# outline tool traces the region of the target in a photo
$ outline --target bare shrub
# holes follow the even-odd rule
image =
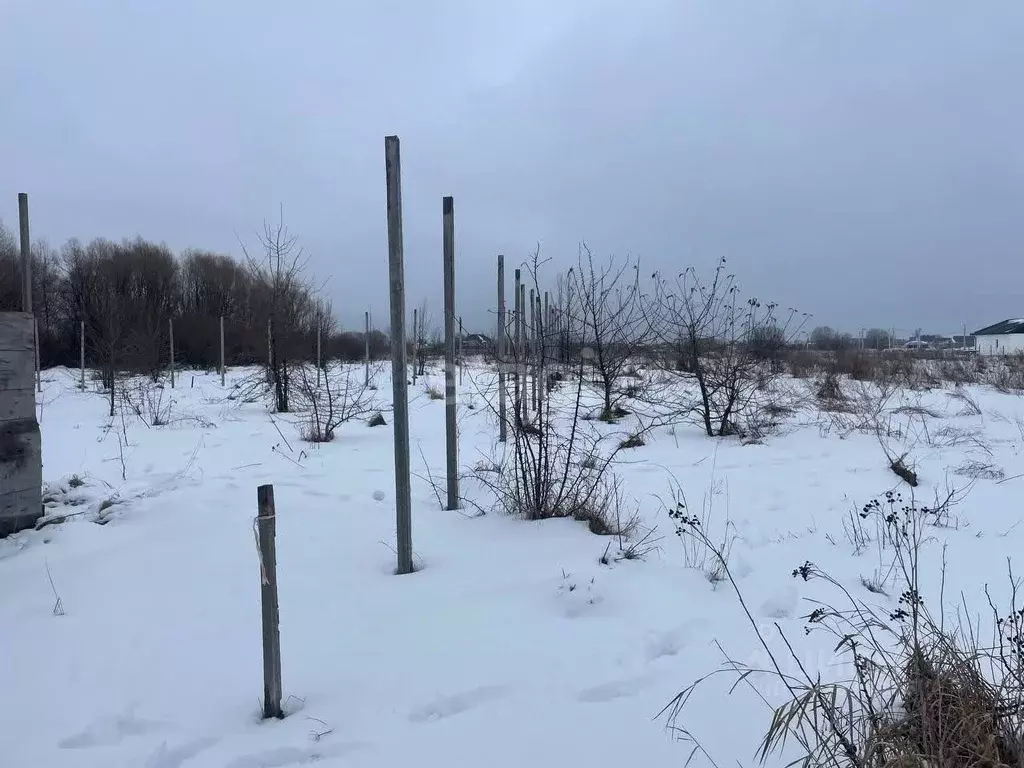
[[[834,410],[843,404],[846,400],[841,383],[840,374],[834,367],[830,367],[819,378],[816,383],[815,394],[820,404],[825,408]]]
[[[793,309],[784,320],[776,316],[774,303],[763,304],[754,296],[737,305],[739,290],[732,275],[725,273],[725,259],[719,262],[710,282],[703,281],[691,267],[672,280],[655,274],[654,294],[650,304],[653,328],[659,341],[671,351],[674,364],[665,370],[687,384],[693,383],[697,387],[671,387],[659,393],[657,407],[670,409],[678,420],[695,420],[710,437],[736,435],[746,411],[754,401],[755,393],[781,374],[781,369],[765,360],[765,340],[770,338],[772,348],[791,339],[802,328],[801,316]]]
[[[576,375],[567,379],[555,397],[551,394],[539,400],[539,409],[527,416],[527,387],[518,387],[507,412],[509,442],[494,463],[501,467],[501,472],[476,472],[475,479],[493,495],[495,506],[505,513],[533,520],[567,517],[586,522],[592,532],[625,536],[633,525],[621,517],[619,485],[610,468],[619,447],[615,436],[603,434],[597,423],[585,423],[583,359],[579,357],[574,366]],[[533,356],[537,351],[542,362],[546,355],[544,345],[538,350],[509,343],[505,362],[515,371],[544,370]],[[527,269],[537,291],[540,256],[535,253]]]
[[[604,264],[597,264],[589,248],[583,243],[576,266],[567,274],[566,293],[573,296],[568,321],[586,342],[591,368],[600,387],[602,398],[602,418],[612,419],[622,398],[636,396],[638,388],[632,391],[617,388],[616,383],[632,366],[639,351],[651,339],[652,331],[649,315],[644,308],[639,277],[639,263],[627,258],[618,263],[612,258]]]
[[[296,386],[294,393],[299,412],[306,416],[301,432],[302,440],[313,443],[333,442],[338,428],[349,421],[366,417],[376,411],[378,407],[374,393],[366,384],[363,376],[352,367],[341,364],[336,366],[329,366],[319,378],[312,366],[295,366],[292,371]]]
[[[170,423],[172,415],[173,401],[162,386],[151,384],[145,381],[137,380],[131,385],[126,384],[121,389],[121,395],[124,405],[136,416],[150,427],[157,427],[164,426]]]
[[[1005,478],[1005,471],[991,462],[971,459],[964,462],[954,469],[955,474],[974,480],[980,479],[995,480],[1001,480]]]
[[[619,445],[620,449],[630,449],[644,446],[646,443],[642,436],[638,434],[634,434],[621,441]]]

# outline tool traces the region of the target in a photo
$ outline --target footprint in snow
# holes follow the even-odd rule
[[[455,716],[485,703],[502,697],[508,689],[503,686],[491,685],[476,688],[460,693],[438,699],[413,711],[409,715],[409,720],[416,723],[429,722]]]
[[[213,738],[202,738],[168,749],[167,742],[163,742],[160,747],[145,761],[143,768],[180,768],[185,761],[189,760],[216,743],[217,739]]]
[[[122,715],[99,719],[80,733],[66,738],[58,742],[58,746],[63,749],[84,749],[105,746],[117,745],[124,739],[128,737],[142,735],[158,730],[162,727],[161,723],[136,718],[130,715]]]
[[[614,681],[580,691],[577,695],[577,700],[583,703],[603,703],[631,696],[638,693],[653,681],[653,676],[644,676]]]
[[[312,748],[282,747],[248,755],[243,755],[230,760],[224,768],[285,768],[289,766],[310,764],[321,760],[342,756],[368,747],[368,744],[360,742],[351,742]]]
[[[788,586],[778,594],[766,600],[762,605],[760,609],[760,614],[765,617],[777,619],[790,618],[795,611],[798,603],[799,595],[797,589],[791,586]]]
[[[668,631],[655,634],[648,639],[645,654],[646,659],[649,663],[665,657],[674,656],[681,652],[692,635],[695,628],[705,626],[708,622],[694,620]]]

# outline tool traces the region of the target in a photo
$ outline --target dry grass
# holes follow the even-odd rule
[[[665,708],[670,725],[713,765],[717,764],[681,720],[693,691],[720,673],[752,686],[767,705],[768,699],[757,689],[757,673],[767,674],[785,688],[787,700],[773,709],[757,756],[764,763],[843,768],[1010,768],[1024,764],[1024,609],[1019,608],[1012,569],[1009,574],[1012,592],[1009,604],[1000,611],[989,598],[988,611],[993,618],[993,642],[981,643],[979,626],[961,623],[949,628],[930,614],[920,583],[920,551],[935,520],[947,516],[957,494],[929,509],[891,493],[865,507],[864,515],[877,517],[893,544],[892,567],[903,585],[895,610],[875,609],[852,595],[843,585],[808,561],[793,570],[794,578],[823,581],[837,592],[840,608],[823,602],[804,618],[806,634],[825,632],[837,642],[835,649],[849,661],[850,678],[827,680],[799,663],[794,646],[778,623],[786,649],[781,655],[772,650],[721,554],[724,571],[759,643],[771,660],[765,669],[754,669],[730,658],[721,669],[704,676],[685,689]],[[714,548],[698,523],[685,527],[689,535]],[[885,594],[880,579],[862,579],[862,586],[877,594]]]

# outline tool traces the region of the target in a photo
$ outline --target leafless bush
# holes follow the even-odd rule
[[[746,411],[755,400],[755,394],[782,373],[766,356],[766,349],[781,349],[802,327],[801,316],[792,308],[785,320],[777,317],[775,303],[763,304],[753,296],[738,304],[739,289],[733,276],[726,273],[724,258],[718,265],[710,282],[703,281],[691,267],[674,279],[666,279],[656,273],[654,293],[650,303],[652,326],[660,343],[671,351],[675,364],[666,370],[687,384],[696,384],[695,390],[688,386],[669,388],[678,394],[658,393],[680,420],[695,420],[710,437],[736,435]]]
[[[566,320],[585,341],[590,364],[601,389],[602,399],[602,418],[612,419],[621,399],[638,395],[640,388],[621,390],[615,384],[632,366],[640,349],[647,344],[653,334],[650,318],[644,307],[639,277],[639,264],[627,258],[619,263],[610,258],[606,264],[597,264],[589,248],[583,243],[576,266],[568,273],[566,293],[574,298],[567,306]]]
[[[974,480],[980,479],[995,480],[1001,480],[1005,478],[1005,471],[991,462],[971,459],[964,462],[954,469],[955,474]]]
[[[621,516],[619,485],[610,468],[618,449],[618,438],[602,433],[596,424],[585,424],[583,358],[575,362],[576,375],[556,392],[539,399],[539,408],[532,414],[527,413],[528,395],[525,387],[518,388],[506,415],[509,442],[496,462],[502,472],[476,472],[474,478],[493,495],[496,507],[506,513],[532,520],[567,517],[586,522],[593,533],[626,536],[635,525]],[[530,370],[543,372],[543,368],[533,356],[534,350],[509,343],[505,360],[511,369],[521,373]],[[541,261],[535,252],[527,270],[538,294],[537,277]],[[546,350],[542,349],[539,358],[546,359]]]
[[[356,372],[352,367],[342,364],[335,366],[329,366],[319,378],[312,366],[300,366],[292,369],[297,381],[296,397],[299,411],[305,415],[305,422],[301,434],[303,440],[314,443],[333,442],[337,428],[352,420],[366,417],[376,411],[378,407],[374,393],[366,384],[362,372]]]
[[[173,401],[167,393],[163,386],[150,384],[149,382],[136,380],[131,386],[127,384],[121,388],[121,395],[124,405],[136,416],[150,427],[157,427],[164,426],[170,423],[172,415]]]

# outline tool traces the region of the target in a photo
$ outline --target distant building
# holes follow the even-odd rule
[[[979,354],[984,355],[1007,355],[1024,352],[1024,319],[1017,319],[1005,320],[977,331],[973,334],[976,339],[976,347]]]
[[[494,342],[490,337],[484,334],[474,333],[466,334],[462,337],[462,354],[465,356],[488,355],[494,353]]]

